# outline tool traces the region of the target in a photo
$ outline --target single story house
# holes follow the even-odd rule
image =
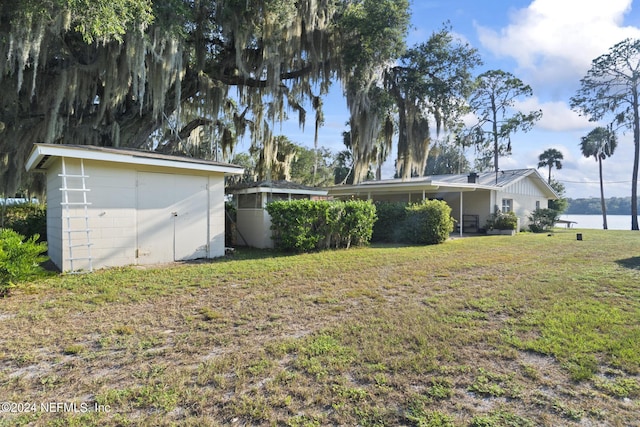
[[[288,200],[305,199],[318,200],[327,198],[327,190],[302,185],[287,181],[259,181],[261,182],[244,183],[229,187],[226,192],[233,196],[233,203],[236,208],[236,241],[237,245],[259,248],[274,248],[274,243],[272,239],[271,218],[265,208],[268,203],[277,200]]]
[[[452,216],[460,226],[459,233],[474,233],[484,228],[490,216],[498,210],[505,212],[513,211],[519,217],[519,230],[529,224],[528,216],[537,208],[547,208],[549,200],[558,199],[558,195],[536,169],[519,169],[494,172],[426,176],[403,180],[399,179],[368,181],[355,185],[344,185],[328,188],[328,195],[338,199],[357,198],[376,201],[391,201],[416,202],[426,199],[443,199],[452,209]]]
[[[241,175],[243,168],[223,163],[136,150],[90,146],[35,144],[26,165],[26,170],[47,173],[47,239],[50,259],[63,272],[91,271],[96,268],[137,264],[151,264],[223,256],[225,251],[224,175]]]

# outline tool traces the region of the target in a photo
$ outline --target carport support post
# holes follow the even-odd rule
[[[461,238],[463,234],[463,193],[461,190],[460,195],[460,200],[459,219],[460,222],[459,227],[459,234]]]

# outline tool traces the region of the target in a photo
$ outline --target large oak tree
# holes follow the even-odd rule
[[[427,41],[407,50],[397,65],[390,68],[386,74],[385,82],[398,113],[398,159],[396,168],[400,176],[405,179],[413,175],[424,175],[431,139],[431,127],[435,125],[435,132],[437,136],[443,128],[448,129],[456,127],[467,110],[466,98],[470,95],[473,83],[471,70],[482,63],[476,50],[454,38],[449,28],[445,28],[433,33]]]
[[[34,142],[86,144],[154,149],[169,152],[190,152],[188,145],[206,139],[195,134],[214,136],[222,152],[228,154],[239,137],[248,131],[254,146],[264,152],[262,159],[268,166],[276,155],[272,126],[293,111],[304,124],[307,104],[316,110],[316,120],[322,120],[320,99],[334,81],[341,80],[351,112],[351,128],[358,132],[353,144],[356,163],[366,170],[378,129],[367,122],[375,105],[369,92],[383,65],[390,63],[402,53],[409,19],[407,0],[144,0],[31,0],[19,2],[3,2],[0,6],[0,57],[8,59],[0,64],[0,182],[4,183],[0,192],[12,193],[19,184],[25,159]]]

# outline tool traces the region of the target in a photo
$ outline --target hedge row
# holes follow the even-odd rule
[[[276,248],[288,251],[305,252],[333,247],[338,248],[348,248],[352,246],[366,245],[370,242],[374,224],[376,220],[376,209],[374,205],[365,201],[325,201],[295,200],[293,201],[276,201],[268,204],[266,208],[271,217],[274,243]]]
[[[454,228],[454,221],[451,215],[451,209],[446,202],[438,200],[426,200],[421,202],[413,204],[394,202],[376,202],[378,220],[374,226],[372,242],[380,242],[422,244],[437,244],[446,241]]]

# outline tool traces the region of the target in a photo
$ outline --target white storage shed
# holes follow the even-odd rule
[[[224,176],[243,174],[243,169],[235,165],[137,150],[88,146],[36,144],[25,166],[30,171],[41,171],[47,174],[47,239],[50,259],[62,271],[90,271],[96,268],[137,264],[152,264],[224,256],[225,247]]]

